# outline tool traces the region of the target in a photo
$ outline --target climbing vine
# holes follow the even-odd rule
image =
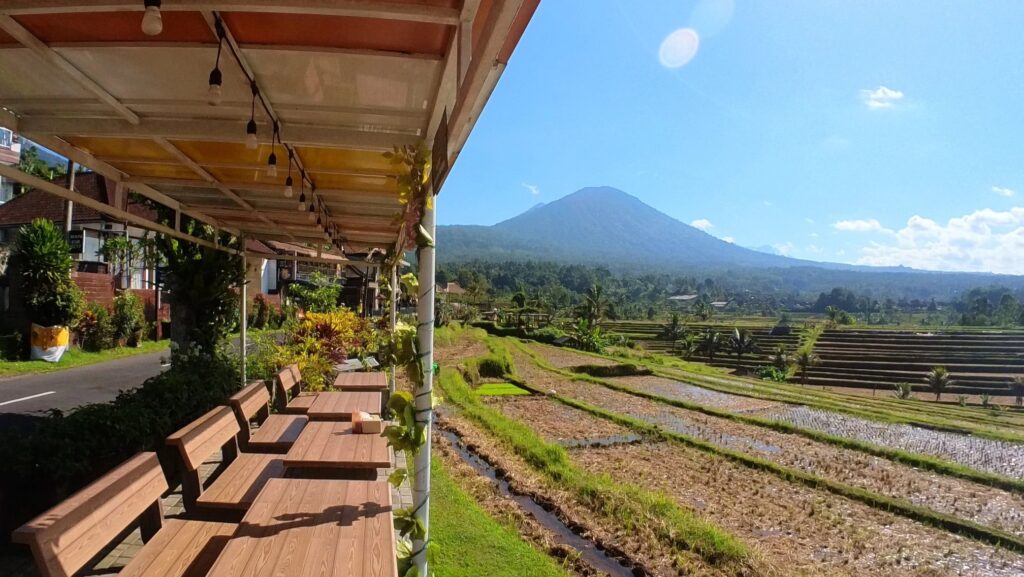
[[[399,220],[403,250],[416,249],[418,260],[420,251],[434,246],[433,237],[422,224],[424,213],[432,208],[433,199],[430,188],[430,150],[422,145],[396,147],[384,156],[400,169],[397,180],[400,202],[405,208]],[[389,399],[388,406],[393,422],[384,432],[390,446],[405,453],[407,465],[413,463],[417,454],[426,443],[426,425],[417,418],[416,397],[407,391],[395,391]],[[414,392],[420,395],[430,395],[431,391],[423,391],[426,373],[418,343],[416,327],[400,324],[395,329],[388,342],[382,348],[382,363],[393,368],[403,368]],[[404,540],[421,541],[426,540],[426,528],[418,514],[418,507],[413,506],[394,512],[395,528]],[[399,556],[399,573],[405,577],[421,577],[412,559],[419,553],[403,542],[404,547]],[[408,466],[393,473],[388,480],[397,488],[407,479],[415,486],[415,468]],[[414,274],[408,273],[401,277],[401,284],[411,294],[419,290],[418,280]],[[394,266],[401,257],[401,252],[392,255]],[[390,287],[391,299],[397,287]],[[424,499],[419,507],[425,506],[429,499]]]

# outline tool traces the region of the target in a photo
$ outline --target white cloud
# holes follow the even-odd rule
[[[891,234],[893,231],[882,226],[880,222],[876,219],[856,219],[852,220],[843,220],[833,223],[832,227],[838,230],[846,232],[878,232]]]
[[[680,28],[670,33],[662,42],[659,49],[659,60],[663,67],[674,69],[684,66],[694,58],[699,48],[700,40],[698,33],[693,28]]]
[[[819,254],[823,252],[823,249],[820,247],[814,244],[806,246],[806,251],[813,254]]]
[[[690,225],[705,232],[715,227],[714,226],[709,219],[704,218],[700,219],[697,219],[691,222]]]
[[[1016,194],[1015,190],[1009,188],[996,186],[992,186],[991,189],[994,193],[1007,198],[1012,197]]]
[[[772,246],[777,252],[779,254],[783,256],[789,256],[795,247],[792,242],[786,242],[784,243],[773,244]]]
[[[536,196],[540,194],[539,186],[523,182],[522,186],[528,190],[532,195]]]
[[[894,104],[904,98],[904,92],[896,90],[884,86],[880,86],[876,89],[864,89],[860,90],[860,98],[869,109],[875,109],[892,108]]]
[[[815,232],[813,232],[808,235],[813,238],[818,238],[819,236],[819,234]]]
[[[917,215],[910,217],[905,227],[894,232],[892,241],[885,243],[873,242],[862,250],[858,263],[879,266],[892,266],[903,265],[919,269],[953,271],[990,272],[1009,274],[1024,274],[1024,259],[1019,258],[1024,252],[1024,207],[1015,207],[1003,212],[985,208],[963,216],[949,219],[945,224]]]
[[[765,200],[761,202],[765,207],[769,207],[773,206],[773,204],[772,202],[768,200]]]
[[[735,244],[735,238],[731,236],[725,236],[720,239],[726,242],[731,244]]]

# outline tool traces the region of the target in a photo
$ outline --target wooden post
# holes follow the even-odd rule
[[[418,280],[419,286],[417,309],[417,336],[419,353],[423,371],[423,384],[414,391],[414,404],[417,423],[425,428],[425,442],[416,455],[414,464],[413,503],[415,515],[425,529],[426,539],[413,541],[413,563],[421,576],[430,575],[428,570],[426,546],[429,541],[429,513],[432,410],[433,354],[435,287],[435,247],[425,247],[418,252],[419,262]],[[425,208],[420,225],[435,239],[435,208]]]

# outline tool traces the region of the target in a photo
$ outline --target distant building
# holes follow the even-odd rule
[[[458,295],[464,295],[467,291],[463,288],[456,282],[448,282],[445,286],[441,287],[439,292],[447,294]]]
[[[8,129],[0,128],[0,164],[9,166],[18,164],[20,159],[21,143],[19,137]],[[0,177],[0,206],[13,198],[16,184],[15,182],[5,177]]]

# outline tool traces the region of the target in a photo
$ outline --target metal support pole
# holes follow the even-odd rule
[[[391,268],[390,275],[390,306],[389,331],[392,337],[395,333],[397,322],[397,301],[398,295],[397,272],[398,265],[396,264]],[[395,389],[396,370],[393,365],[389,371],[389,392],[393,393]]]
[[[65,233],[70,232],[73,222],[73,217],[74,203],[70,200],[65,200],[65,220],[64,229]],[[68,179],[68,189],[74,192],[75,174],[75,162],[69,159],[67,165]]]
[[[435,282],[435,247],[427,247],[418,251],[419,269],[418,277],[419,287],[417,310],[417,336],[419,352],[423,369],[423,385],[414,392],[415,398],[416,422],[425,428],[425,443],[416,454],[414,482],[412,489],[414,509],[426,532],[426,540],[413,542],[413,563],[421,576],[429,576],[426,548],[430,540],[429,523],[430,471],[432,416],[433,349]],[[431,237],[435,239],[435,209],[425,207],[421,223],[423,227]]]
[[[240,370],[241,378],[241,385],[243,389],[247,382],[246,370],[247,350],[247,292],[246,288],[247,284],[246,280],[247,274],[247,258],[244,252],[241,255],[241,264],[243,277],[240,292],[240,350],[241,366]],[[240,245],[245,246],[245,241],[242,237]]]

